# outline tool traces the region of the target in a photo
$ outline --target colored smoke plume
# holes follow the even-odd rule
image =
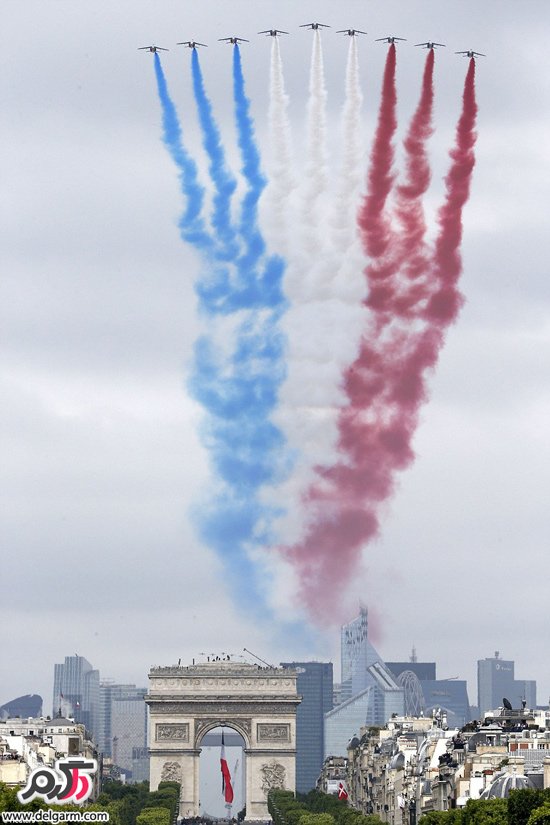
[[[203,137],[203,145],[209,161],[209,173],[215,189],[213,214],[210,218],[220,246],[219,257],[223,258],[230,258],[238,254],[238,247],[236,243],[235,232],[231,219],[231,201],[237,186],[237,181],[227,167],[221,134],[214,117],[210,100],[206,92],[197,50],[192,48],[192,76],[193,88],[199,120]]]
[[[297,571],[302,602],[316,623],[334,622],[342,618],[346,591],[361,569],[363,549],[378,534],[381,509],[394,490],[396,477],[414,458],[412,443],[422,402],[426,400],[428,372],[435,366],[448,327],[456,318],[463,300],[458,285],[461,269],[462,212],[469,195],[476,137],[475,62],[471,59],[465,81],[462,106],[433,245],[427,243],[423,202],[431,180],[427,144],[432,132],[434,51],[427,52],[419,101],[404,140],[405,176],[397,181],[394,143],[397,130],[396,49],[391,43],[387,54],[377,123],[366,178],[366,192],[357,209],[359,182],[364,176],[359,135],[361,96],[355,38],[350,39],[342,120],[341,164],[334,188],[329,180],[326,94],[320,32],[314,30],[305,143],[307,159],[295,190],[288,105],[277,38],[272,43],[269,118],[275,172],[261,202],[273,224],[276,255],[269,250],[257,214],[265,184],[238,44],[233,50],[233,91],[241,176],[231,171],[195,50],[191,54],[192,84],[213,197],[210,211],[196,163],[184,146],[181,126],[156,52],[154,64],[163,125],[163,141],[178,169],[184,206],[180,224],[181,237],[199,253],[202,268],[195,287],[204,329],[196,343],[190,389],[205,411],[202,435],[215,471],[206,500],[201,501],[196,520],[201,537],[218,552],[237,595],[265,610],[266,594],[257,562],[264,547],[274,545],[273,523],[278,514],[276,504],[266,502],[266,490],[280,488],[290,465],[286,437],[290,431],[306,436],[290,446],[299,448],[303,456],[289,481],[296,498],[303,489],[299,538],[278,549]],[[283,319],[291,339],[288,350],[282,330]],[[290,301],[292,322],[284,317]]]
[[[390,219],[386,212],[386,203],[394,182],[392,170],[394,155],[393,140],[397,127],[396,107],[397,99],[395,83],[396,61],[396,52],[395,45],[391,44],[387,56],[383,79],[381,102],[379,111],[378,122],[372,150],[368,178],[368,190],[358,217],[359,225],[362,233],[366,254],[378,262],[378,266],[388,252],[393,235]],[[372,264],[369,269],[370,277],[383,277],[385,273],[382,269],[379,273]]]
[[[459,248],[462,234],[462,210],[468,196],[474,163],[476,105],[473,60],[465,81],[462,112],[457,128],[455,146],[450,154],[451,166],[447,176],[445,201],[438,214],[439,232],[428,265],[425,287],[428,302],[422,314],[423,325],[419,327],[415,318],[381,336],[376,322],[367,326],[358,357],[345,374],[346,404],[340,415],[338,448],[342,458],[331,467],[317,467],[317,480],[309,489],[304,500],[313,517],[303,540],[283,551],[299,571],[301,594],[311,615],[320,623],[339,619],[323,610],[328,600],[337,606],[360,564],[363,546],[378,533],[380,508],[393,492],[396,473],[413,460],[412,439],[417,426],[420,405],[427,397],[427,373],[435,365],[447,328],[455,318],[461,301],[457,286],[461,268]],[[391,190],[392,139],[395,132],[393,86],[394,56],[390,48],[384,77],[382,105],[368,179],[369,187],[360,219],[364,242],[371,255],[366,280],[379,273],[395,230],[380,213],[375,214],[374,203],[381,211]],[[398,198],[419,198],[427,185],[423,146],[431,130],[431,60],[424,74],[423,94],[408,135],[408,182],[398,193]],[[422,260],[424,241],[423,219],[418,210],[413,222],[404,226],[405,250],[414,236],[416,245],[408,250],[412,259]],[[391,290],[383,307],[390,306],[399,293],[398,279],[388,279]],[[368,303],[375,316],[378,306]],[[387,310],[379,308],[378,312],[385,316]]]
[[[463,95],[463,111],[457,127],[455,148],[451,152],[452,163],[451,168],[445,180],[447,191],[446,200],[438,215],[440,230],[435,247],[435,274],[439,287],[431,299],[426,311],[426,317],[439,321],[442,325],[447,324],[455,319],[463,300],[455,287],[462,269],[460,246],[462,238],[462,210],[469,196],[472,176],[475,160],[474,148],[477,135],[475,130],[477,111],[475,95],[475,59],[471,57],[466,78]]]
[[[186,200],[186,209],[180,220],[180,227],[183,239],[194,245],[206,250],[211,248],[212,240],[207,233],[201,214],[204,202],[204,188],[199,184],[197,167],[195,162],[183,146],[182,137],[182,131],[176,109],[169,94],[166,81],[158,53],[154,52],[154,65],[157,84],[157,89],[162,110],[163,140],[172,158],[180,172],[180,184]]]
[[[198,182],[197,167],[182,145],[182,132],[177,113],[169,95],[160,60],[155,52],[155,70],[163,120],[163,140],[180,172],[181,190],[186,205],[180,223],[182,237],[201,254],[201,272],[196,284],[200,312],[205,321],[205,330],[195,344],[193,371],[189,383],[191,393],[207,410],[201,434],[210,454],[216,479],[195,513],[200,535],[218,552],[235,589],[260,606],[263,602],[260,583],[249,556],[251,549],[269,542],[272,510],[260,500],[258,489],[276,479],[285,458],[285,438],[270,419],[285,372],[284,341],[278,324],[287,304],[281,286],[286,263],[279,255],[268,255],[257,222],[257,203],[265,182],[260,169],[260,160],[237,46],[233,66],[235,115],[246,191],[240,202],[241,220],[233,221],[230,208],[238,182],[227,165],[221,135],[206,91],[196,49],[192,51],[193,88],[214,195],[212,212],[205,222],[204,190]]]

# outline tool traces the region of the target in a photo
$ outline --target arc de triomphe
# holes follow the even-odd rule
[[[233,729],[243,737],[246,769],[246,820],[265,820],[269,818],[267,807],[267,793],[273,786],[295,791],[296,710],[301,698],[296,693],[296,672],[289,669],[265,667],[228,661],[216,661],[187,666],[153,667],[149,674],[149,692],[145,699],[150,711],[149,741],[151,790],[156,790],[160,781],[175,780],[181,783],[180,817],[199,817],[199,759],[202,739],[212,729],[221,726]]]

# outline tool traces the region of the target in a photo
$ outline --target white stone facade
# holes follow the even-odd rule
[[[200,745],[205,734],[220,726],[233,729],[242,736],[245,743],[246,787],[246,820],[264,820],[269,818],[267,807],[267,793],[273,786],[295,791],[296,709],[300,699],[296,691],[296,674],[293,670],[278,668],[263,668],[256,665],[219,661],[184,667],[154,667],[149,674],[150,688],[146,699],[150,712],[149,750],[150,754],[150,786],[154,791],[162,780],[175,780],[181,782],[180,817],[199,816],[199,791]]]
[[[0,780],[11,786],[24,785],[32,771],[45,765],[53,768],[59,756],[82,756],[89,759],[97,759],[98,755],[92,742],[87,739],[84,725],[65,718],[52,719],[42,717],[23,719],[17,718],[0,721]],[[92,799],[99,793],[99,777],[96,773],[93,778],[94,784]]]

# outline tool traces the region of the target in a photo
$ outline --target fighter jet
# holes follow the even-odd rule
[[[415,46],[425,47],[427,49],[432,49],[432,50],[436,47],[445,47],[446,44],[436,43],[438,42],[432,42],[428,41],[423,43],[415,44]]]
[[[367,32],[361,30],[351,29],[347,29],[343,30],[337,30],[336,34],[337,33],[343,33],[351,37],[361,33],[362,34],[367,34]]]
[[[299,28],[300,27],[303,27],[312,29],[313,30],[317,30],[321,27],[330,27],[330,25],[319,23],[312,23],[308,24],[300,24]]]
[[[176,44],[179,45],[184,45],[191,49],[196,49],[197,46],[200,46],[207,47],[207,44],[204,44],[197,41],[184,41]]]
[[[460,54],[475,59],[476,56],[486,56],[485,54],[476,52],[476,51],[471,50],[468,50],[464,51],[459,51],[454,53],[456,54]]]
[[[383,41],[389,43],[389,44],[393,44],[397,41],[404,41],[407,39],[405,38],[394,36],[388,36],[381,38],[375,39],[375,42],[381,42]]]
[[[138,47],[138,50],[147,50],[153,53],[157,52],[159,50],[170,50],[165,48],[156,46],[157,45],[150,45],[152,46]]]
[[[222,41],[223,41],[236,45],[240,42],[249,42],[248,40],[238,37],[234,36],[232,37],[220,38],[217,40]]]
[[[280,30],[274,29],[269,29],[271,30],[266,30],[258,32],[258,34],[266,34],[266,36],[276,37],[280,34],[289,34],[288,32]]]

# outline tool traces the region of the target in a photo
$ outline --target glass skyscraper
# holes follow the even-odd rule
[[[297,671],[297,692],[303,698],[296,711],[296,790],[301,793],[306,793],[315,787],[324,759],[324,714],[333,707],[333,663],[315,662],[293,662],[291,663],[282,663],[282,667],[290,668]]]
[[[137,688],[133,686],[115,694],[112,699],[111,714],[112,750],[113,763],[130,772],[132,782],[139,782],[149,778],[149,760],[147,748],[147,708],[144,698],[147,692],[147,688]]]
[[[83,723],[97,744],[99,731],[99,672],[84,657],[76,655],[65,657],[64,664],[55,664],[54,671],[53,706],[52,716],[71,716],[75,721]]]
[[[365,725],[384,725],[393,714],[403,715],[404,709],[404,689],[397,683],[379,655],[368,639],[368,610],[362,606],[359,615],[349,623],[341,627],[341,667],[342,681],[340,694],[341,703],[325,715],[325,756],[345,756],[348,741]]]
[[[341,627],[341,700],[345,701],[350,698],[356,696],[373,683],[368,674],[368,668],[376,663],[382,662],[381,658],[368,640],[368,609],[362,606],[358,617]]]
[[[138,688],[132,684],[117,684],[111,681],[103,681],[100,686],[100,716],[99,749],[105,756],[110,757],[115,765],[124,770],[133,783],[149,779],[149,760],[147,746],[147,707],[144,700],[148,688]]]
[[[516,680],[514,674],[515,662],[501,659],[497,650],[494,657],[478,660],[478,701],[480,717],[486,711],[502,707],[504,698],[508,699],[514,708],[520,708],[524,700],[528,708],[536,708],[536,680]]]

